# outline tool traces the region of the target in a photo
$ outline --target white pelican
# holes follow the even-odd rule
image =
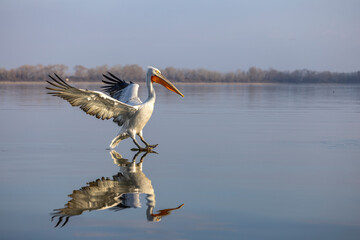
[[[119,134],[113,139],[110,145],[111,149],[115,148],[122,140],[131,137],[133,141],[140,151],[152,151],[158,144],[152,145],[148,144],[143,137],[142,130],[150,118],[153,112],[156,96],[152,82],[158,83],[170,90],[182,96],[184,96],[172,83],[163,76],[159,70],[153,67],[148,67],[146,78],[146,83],[148,90],[148,97],[143,103],[138,96],[138,91],[139,85],[131,82],[129,83],[121,80],[112,74],[108,72],[109,76],[103,75],[107,80],[102,80],[107,85],[103,87],[110,96],[98,91],[85,90],[73,87],[68,84],[64,81],[55,73],[56,79],[49,75],[53,81],[46,81],[57,88],[45,87],[53,91],[48,94],[65,99],[73,106],[78,106],[88,114],[95,116],[100,119],[111,119],[121,127]],[[142,148],[135,139],[137,134],[146,147]]]

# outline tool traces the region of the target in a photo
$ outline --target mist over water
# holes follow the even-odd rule
[[[178,85],[179,90],[186,96],[182,98],[160,86],[156,86],[157,100],[152,118],[144,129],[144,137],[151,144],[160,144],[156,149],[158,154],[137,155],[129,149],[134,147],[132,140],[125,140],[112,152],[106,150],[119,129],[112,121],[102,121],[88,115],[64,101],[46,94],[45,85],[0,85],[0,238],[5,239],[85,239],[89,238],[106,239],[279,239],[360,239],[360,89],[359,85],[306,84],[302,85],[280,84],[250,85]],[[61,228],[67,217],[55,228],[61,215],[51,216],[62,209],[70,216],[67,223]],[[99,85],[78,85],[84,88],[99,90]],[[146,89],[142,84],[140,95],[143,100],[146,96]],[[82,207],[83,211],[74,211],[70,206]],[[156,214],[163,214],[160,221],[155,221]]]

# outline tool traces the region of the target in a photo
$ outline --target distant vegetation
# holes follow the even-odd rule
[[[326,71],[320,72],[307,70],[283,71],[279,71],[272,69],[264,70],[254,67],[252,67],[247,70],[238,70],[234,72],[223,73],[202,69],[177,69],[172,67],[168,67],[164,69],[160,69],[167,78],[175,82],[194,83],[215,83],[219,82],[234,83],[360,83],[360,71],[349,73],[338,73]],[[48,80],[48,74],[56,73],[72,81],[77,81],[98,82],[103,79],[102,75],[108,71],[118,76],[123,80],[137,82],[143,82],[145,78],[145,72],[139,65],[124,65],[126,66],[117,65],[110,67],[106,65],[100,66],[93,68],[89,68],[79,65],[75,66],[72,74],[68,74],[68,69],[67,65],[58,64],[54,65],[38,65],[34,66],[30,65],[26,65],[13,69],[8,70],[0,67],[0,81],[14,82],[27,81],[43,81]]]

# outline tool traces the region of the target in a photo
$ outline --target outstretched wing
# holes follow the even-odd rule
[[[123,119],[132,116],[136,112],[138,108],[124,103],[106,95],[102,92],[86,90],[73,87],[68,84],[64,81],[56,74],[57,79],[49,75],[49,77],[54,81],[46,81],[50,84],[57,88],[47,87],[45,89],[52,90],[48,94],[62,98],[67,101],[73,106],[78,106],[84,111],[88,114],[95,116],[102,119],[119,118]]]
[[[120,79],[108,71],[108,75],[103,74],[103,76],[107,79],[102,82],[108,85],[102,86],[102,87],[106,93],[107,92],[112,97],[120,101],[133,106],[138,105],[142,103],[138,96],[138,91],[139,85],[132,82],[128,83]]]

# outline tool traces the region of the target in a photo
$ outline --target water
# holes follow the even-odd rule
[[[129,150],[134,146],[131,140],[124,141],[112,152],[106,149],[118,130],[117,126],[110,121],[101,121],[71,106],[63,100],[45,94],[44,85],[0,85],[0,204],[0,238],[6,239],[220,239],[360,239],[360,85],[300,85],[272,84],[263,85],[178,85],[185,99],[157,85],[157,101],[154,114],[144,130],[144,138],[152,144],[158,143],[157,154],[136,155],[136,164],[132,163],[135,153]],[[60,221],[61,213],[71,216],[66,224],[66,215]],[[98,89],[98,85],[81,86],[85,88]],[[173,209],[164,211],[157,216],[158,210]]]

